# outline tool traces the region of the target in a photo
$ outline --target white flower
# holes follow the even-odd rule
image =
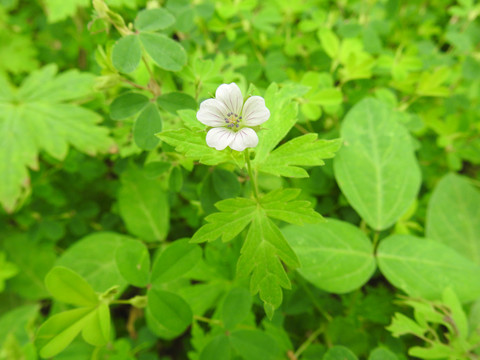
[[[251,96],[244,103],[242,94],[239,88],[234,82],[230,84],[223,84],[218,87],[214,99],[207,99],[200,104],[200,108],[197,114],[197,119],[204,124],[213,128],[208,131],[206,138],[207,145],[218,150],[223,150],[228,146],[234,150],[242,152],[245,148],[254,147],[258,144],[258,137],[253,127],[261,124],[268,120],[270,116],[270,111],[266,108],[264,99],[259,96]]]

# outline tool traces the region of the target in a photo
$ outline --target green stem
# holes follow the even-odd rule
[[[304,343],[302,343],[295,353],[294,355],[296,359],[297,358],[305,351],[324,329],[322,325],[321,327],[314,331],[307,339]]]
[[[245,160],[247,164],[247,168],[250,180],[252,184],[253,192],[256,199],[257,200],[259,200],[258,190],[256,178],[253,173],[253,170],[251,164],[249,152],[248,148],[247,148],[244,153],[245,155]]]

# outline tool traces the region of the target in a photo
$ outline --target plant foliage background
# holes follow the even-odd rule
[[[0,0],[0,359],[97,359],[192,360],[479,359],[480,353],[480,7],[475,1],[321,0],[194,0],[102,0],[42,1]],[[210,149],[205,142],[206,128],[195,117],[202,100],[213,97],[219,84],[237,83],[245,96],[262,95],[272,116],[258,132],[259,146],[244,152]]]

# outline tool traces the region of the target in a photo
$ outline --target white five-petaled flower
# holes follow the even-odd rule
[[[228,146],[234,150],[238,151],[242,151],[246,148],[255,147],[258,143],[258,137],[253,127],[261,124],[268,120],[270,116],[270,111],[266,108],[264,99],[259,96],[251,96],[244,103],[241,91],[235,83],[223,84],[218,87],[216,91],[215,98],[203,101],[197,114],[197,119],[204,124],[213,128],[208,131],[206,138],[207,145],[218,150],[223,150]]]

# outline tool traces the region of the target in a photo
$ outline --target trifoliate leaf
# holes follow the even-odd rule
[[[0,140],[0,202],[7,211],[13,211],[17,205],[18,200],[29,189],[29,180],[28,167],[34,169],[38,168],[38,153],[43,150],[53,157],[60,160],[64,159],[67,154],[69,145],[72,145],[80,151],[93,155],[107,150],[112,143],[108,135],[108,130],[96,125],[101,119],[99,115],[92,111],[67,102],[71,100],[82,98],[91,93],[94,76],[90,74],[80,73],[74,70],[56,75],[58,68],[54,65],[49,65],[31,74],[16,91],[12,90],[7,80],[0,78],[0,131],[3,135]]]
[[[317,140],[317,134],[307,134],[295,138],[280,146],[268,155],[263,163],[257,165],[258,170],[263,172],[281,176],[296,177],[308,177],[308,173],[299,166],[317,166],[324,165],[323,159],[332,158],[341,145],[340,139],[330,140]]]

